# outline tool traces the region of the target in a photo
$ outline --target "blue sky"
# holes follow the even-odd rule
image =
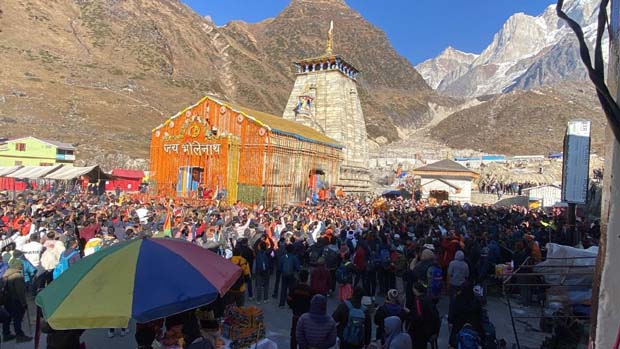
[[[535,15],[542,13],[546,7],[556,2],[552,0],[376,0],[346,0],[349,6],[358,11],[368,20],[386,32],[392,44],[398,52],[414,64],[435,56],[449,45],[467,52],[479,53],[490,43],[494,35],[510,15],[519,12]],[[201,15],[210,15],[217,25],[223,25],[231,20],[238,19],[253,23],[276,15],[289,4],[289,0],[182,0]]]

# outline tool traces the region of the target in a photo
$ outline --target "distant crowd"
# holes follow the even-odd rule
[[[27,295],[46,286],[59,274],[84,257],[117,243],[142,236],[164,235],[165,220],[170,219],[170,238],[185,239],[217,253],[243,268],[243,275],[225,296],[206,308],[213,320],[221,317],[227,305],[245,306],[249,299],[259,305],[272,301],[292,309],[291,348],[330,348],[338,341],[340,348],[361,348],[371,344],[394,349],[424,348],[438,338],[441,322],[436,303],[445,295],[449,300],[450,345],[455,348],[473,348],[474,344],[490,349],[497,343],[493,328],[480,297],[480,290],[494,273],[496,264],[513,261],[515,265],[542,260],[546,242],[571,243],[570,229],[562,212],[548,212],[520,207],[499,208],[455,203],[431,206],[423,200],[387,199],[375,197],[330,197],[315,204],[262,207],[213,201],[192,205],[170,200],[136,200],[117,192],[109,192],[102,195],[57,189],[53,191],[27,191],[10,198],[7,192],[0,196],[0,228],[3,254],[0,272],[9,294],[2,299],[3,340],[30,341],[20,326],[28,306]],[[48,328],[48,348],[73,348],[80,343],[81,330],[69,333]],[[193,348],[191,343],[213,343],[205,340],[195,313],[183,318],[186,347]],[[135,336],[139,348],[151,348],[165,324],[137,325]],[[598,243],[599,223],[582,220],[578,226],[585,247]],[[332,315],[325,313],[328,297],[336,297],[341,303]],[[127,335],[128,329],[112,330],[108,335]],[[526,184],[511,184],[503,189],[515,187],[518,193]],[[386,300],[381,304],[375,304],[378,296]]]

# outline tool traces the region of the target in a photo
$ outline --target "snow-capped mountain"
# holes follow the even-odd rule
[[[433,89],[437,89],[441,83],[448,83],[454,81],[467,72],[471,63],[479,56],[477,55],[460,51],[452,47],[447,47],[440,55],[433,59],[428,60],[415,67],[421,74],[426,81]]]
[[[495,35],[489,46],[479,55],[471,54],[448,48],[437,57],[420,63],[416,68],[431,87],[451,96],[470,97],[507,92],[517,89],[527,89],[563,81],[579,81],[587,78],[587,74],[579,57],[577,40],[568,26],[556,16],[555,4],[551,4],[542,14],[536,17],[521,13],[513,14]],[[596,33],[598,6],[601,0],[570,0],[565,2],[564,9],[570,17],[580,23],[592,47]],[[605,36],[605,48],[608,44],[608,40]],[[604,49],[606,59],[607,49]]]

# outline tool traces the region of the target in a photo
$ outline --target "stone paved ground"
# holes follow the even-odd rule
[[[289,333],[292,314],[288,308],[280,309],[277,305],[277,301],[271,299],[267,305],[258,305],[264,310],[268,337],[277,343],[279,348],[284,349],[289,348]],[[503,298],[496,296],[489,296],[487,307],[490,317],[496,328],[498,338],[504,338],[508,343],[507,349],[510,349],[515,341],[507,304]],[[132,323],[131,332],[128,336],[122,337],[118,334],[112,339],[107,338],[106,330],[87,330],[81,338],[87,343],[87,349],[106,349],[113,348],[118,349],[135,348],[134,333],[134,326]],[[545,336],[538,329],[538,319],[529,319],[527,320],[520,320],[516,322],[522,349],[529,349],[538,348]],[[448,326],[447,322],[448,302],[447,298],[443,298],[439,304],[439,311],[443,317],[441,331],[439,338],[439,348],[444,349],[448,348],[447,340],[448,336]],[[525,316],[534,316],[540,312],[535,308],[519,306],[517,302],[513,301],[513,314]],[[17,344],[14,341],[0,344],[1,349],[29,349],[34,347],[32,342],[28,343]],[[328,304],[328,312],[333,312],[338,304],[336,297],[330,297]],[[34,332],[34,324],[35,318],[33,313],[30,318],[32,324],[29,328],[25,326],[25,332],[30,335]],[[43,334],[40,348],[45,349],[45,338]],[[381,304],[384,300],[377,296],[376,303]],[[247,304],[255,304],[251,302]]]

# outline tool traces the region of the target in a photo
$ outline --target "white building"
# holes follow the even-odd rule
[[[479,177],[479,174],[451,160],[442,160],[413,170],[414,177],[420,177],[420,186],[422,193],[422,198],[437,201],[439,204],[445,200],[454,201],[458,201],[462,203],[469,203],[471,199],[472,180]]]
[[[552,207],[561,202],[561,189],[559,186],[551,185],[545,185],[541,186],[533,187],[522,190],[529,197],[530,207],[534,208],[533,206],[538,205],[538,207]]]

